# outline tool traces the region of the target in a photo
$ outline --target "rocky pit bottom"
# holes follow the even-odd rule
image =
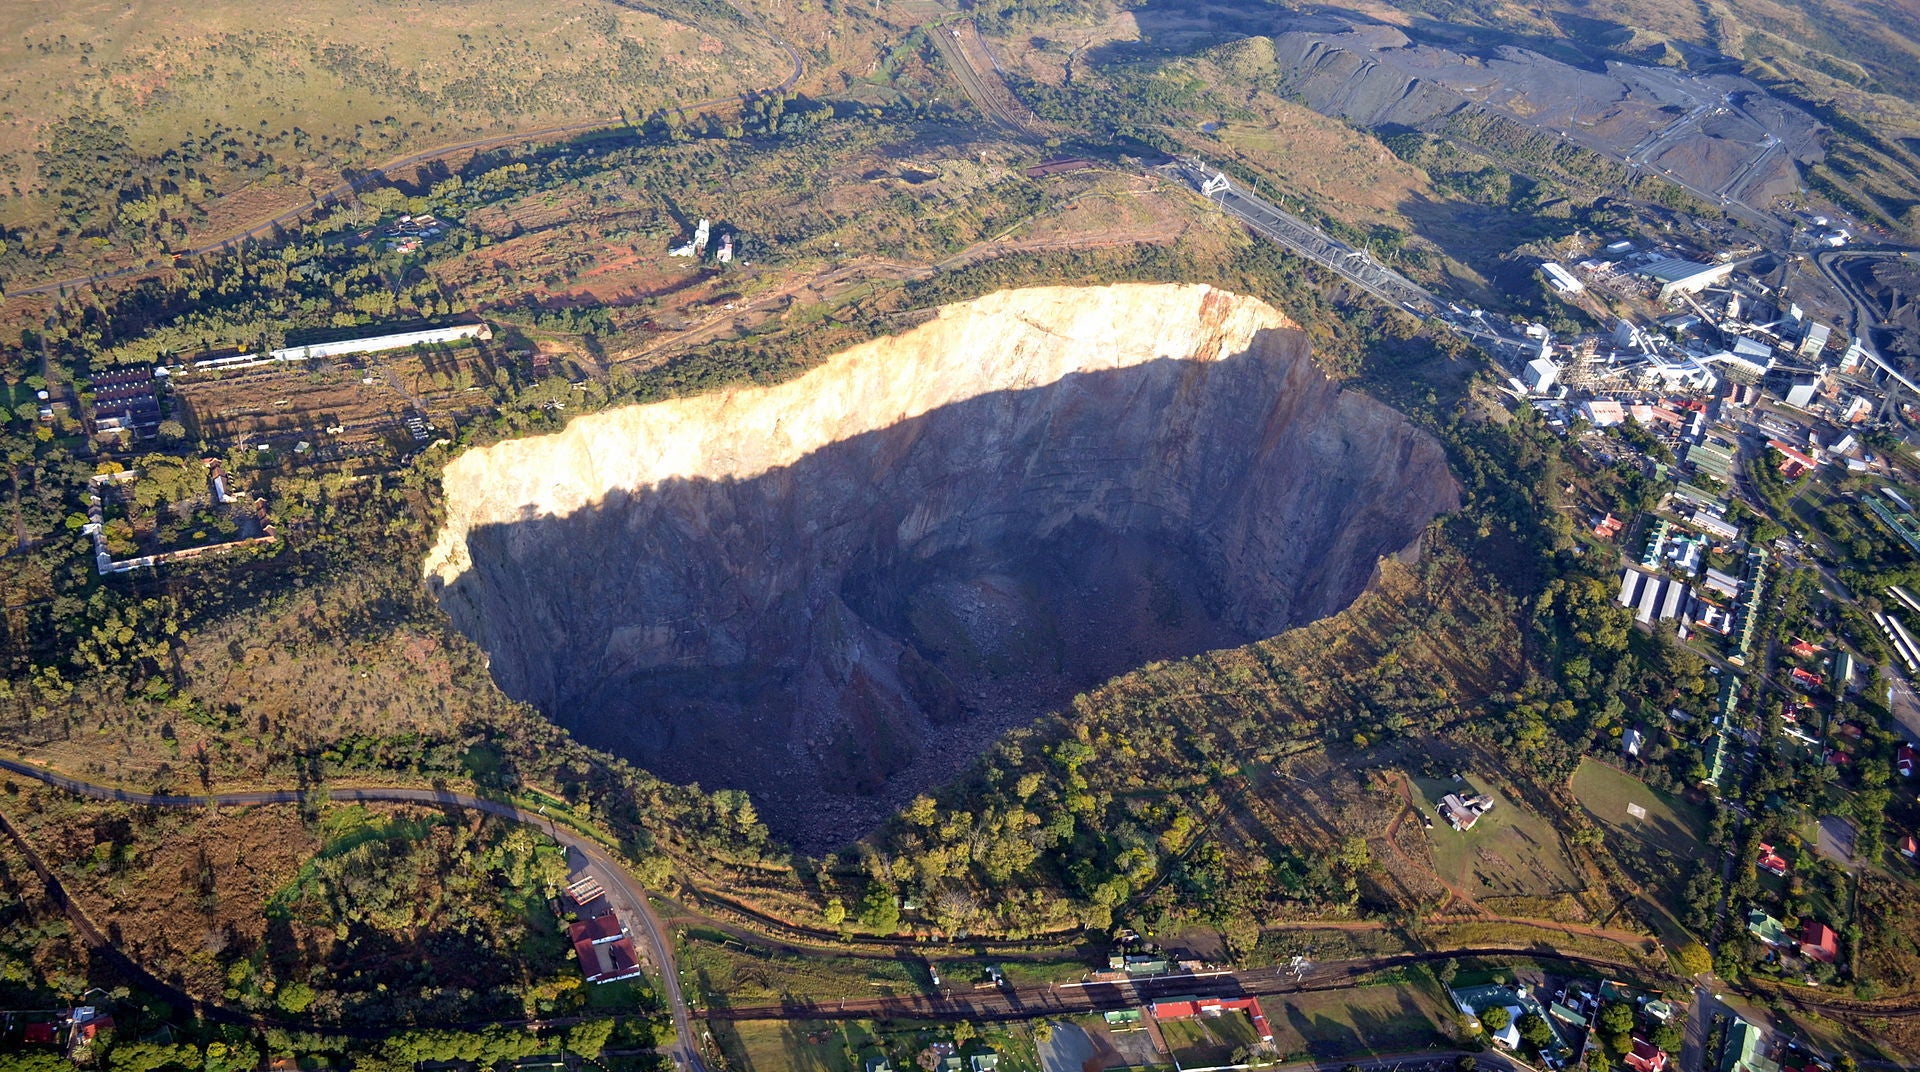
[[[772,830],[808,851],[834,847],[865,832],[909,797],[954,778],[998,736],[1110,677],[1146,663],[1256,640],[1342,609],[1366,587],[1381,556],[1403,552],[1458,495],[1438,444],[1389,408],[1329,384],[1312,365],[1305,337],[1271,306],[1205,286],[1128,286],[1010,291],[953,307],[910,333],[853,348],[796,380],[580,417],[561,433],[466,452],[447,467],[448,520],[426,570],[452,620],[490,653],[495,679],[508,694],[533,702],[585,742],[625,756],[665,777],[751,791]]]

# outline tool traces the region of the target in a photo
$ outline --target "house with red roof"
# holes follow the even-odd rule
[[[1161,1021],[1195,1019],[1204,1016],[1217,1016],[1227,1011],[1239,1011],[1247,1013],[1258,1036],[1263,1042],[1273,1042],[1273,1036],[1269,1022],[1257,998],[1174,998],[1155,1001],[1149,1007],[1155,1019]]]
[[[1902,777],[1912,777],[1915,771],[1916,759],[1916,753],[1911,744],[1903,743],[1899,748],[1896,755],[1896,769]]]
[[[1838,954],[1837,936],[1831,928],[1819,922],[1809,921],[1804,925],[1800,941],[1799,950],[1801,954],[1811,959],[1830,964],[1834,962]]]
[[[1906,835],[1899,845],[1899,851],[1902,856],[1910,860],[1920,856],[1920,840],[1912,835]]]
[[[1632,1049],[1624,1058],[1625,1064],[1636,1072],[1665,1072],[1668,1064],[1668,1055],[1645,1039],[1635,1036],[1632,1039]]]
[[[569,936],[586,979],[591,983],[602,984],[633,978],[642,974],[635,945],[615,915],[611,912],[579,921],[569,925]]]
[[[1756,865],[1761,869],[1779,876],[1787,875],[1789,868],[1788,862],[1775,851],[1774,846],[1768,843],[1762,843],[1758,846],[1760,854]]]
[[[39,1022],[24,1025],[23,1041],[30,1044],[58,1044],[58,1024],[53,1022]]]

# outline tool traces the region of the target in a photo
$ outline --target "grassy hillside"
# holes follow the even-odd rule
[[[78,236],[181,241],[219,220],[222,198],[238,194],[255,209],[304,200],[303,189],[337,183],[342,169],[376,165],[404,153],[493,134],[649,111],[727,96],[779,83],[792,68],[785,51],[718,0],[626,7],[603,0],[564,0],[535,6],[511,0],[397,1],[331,0],[295,5],[265,5],[234,0],[120,0],[114,3],[8,5],[0,10],[0,225],[19,230],[10,239],[39,252],[89,244]]]

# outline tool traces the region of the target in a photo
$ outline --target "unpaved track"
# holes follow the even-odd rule
[[[791,1000],[780,1005],[707,1009],[713,1019],[855,1019],[872,1018],[1015,1020],[1137,1006],[1144,1000],[1178,994],[1272,995],[1333,991],[1356,985],[1362,977],[1388,969],[1460,957],[1503,956],[1562,962],[1615,972],[1647,974],[1645,967],[1626,960],[1553,952],[1533,945],[1455,948],[1315,964],[1299,975],[1280,967],[1174,976],[1115,983],[1072,984],[918,996],[840,1001]],[[676,1025],[676,1043],[660,1049],[681,1069],[705,1072],[681,989],[671,944],[643,889],[597,842],[514,805],[449,790],[405,787],[360,787],[323,790],[327,799],[348,802],[399,802],[469,809],[540,827],[622,885],[624,896],[640,906],[640,916]],[[155,794],[90,783],[18,760],[0,758],[0,768],[88,798],[160,807],[204,807],[304,802],[316,794],[298,789],[199,795]],[[1859,1016],[1920,1017],[1920,997],[1871,1002],[1811,994],[1789,994],[1786,999],[1803,1010]],[[152,981],[155,977],[126,958],[66,897],[50,872],[36,867],[55,899],[68,909],[88,943],[127,964],[136,975]],[[1502,921],[1633,944],[1646,941],[1644,936],[1590,926],[1534,921]],[[182,997],[201,1014],[227,1022],[266,1024],[274,1022],[192,998],[161,982],[159,992]],[[575,1017],[541,1021],[499,1021],[502,1025],[555,1026],[588,1018]],[[1340,928],[1378,928],[1383,923],[1365,921],[1319,925]],[[0,819],[0,832],[13,837],[37,863],[30,846]]]
[[[605,878],[617,883],[622,900],[636,906],[643,931],[675,1024],[677,1042],[661,1049],[682,1069],[705,1070],[679,982],[672,946],[650,905],[647,891],[597,842],[551,820],[508,803],[449,790],[402,787],[339,788],[314,791],[293,789],[194,795],[156,794],[98,785],[15,760],[0,757],[0,768],[89,798],[154,807],[202,807],[305,803],[319,796],[338,802],[395,802],[474,810],[543,829],[557,841],[586,859]],[[94,948],[113,949],[109,940],[89,923],[80,923],[83,935]],[[42,873],[57,901],[71,904],[49,874]],[[166,987],[164,992],[179,993],[175,988]],[[72,912],[82,921],[85,914]]]
[[[206,241],[190,249],[175,252],[174,258],[189,258],[219,251],[294,223],[312,213],[350,199],[362,188],[387,180],[388,174],[464,153],[482,151],[519,142],[545,141],[590,132],[615,128],[629,122],[624,115],[473,139],[430,148],[399,157],[317,194],[304,203],[253,224]],[[4,290],[7,297],[60,293],[74,288],[119,280],[130,280],[158,274],[171,266],[167,264],[146,263]],[[768,32],[769,40],[785,51],[792,64],[791,72],[776,86],[659,110],[683,115],[699,109],[734,103],[748,103],[758,96],[791,91],[805,72],[803,59],[791,43]],[[619,6],[640,7],[615,0]]]

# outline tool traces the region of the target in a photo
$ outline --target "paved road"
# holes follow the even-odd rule
[[[375,787],[371,788],[330,788],[319,791],[329,800],[343,802],[391,802],[424,804],[478,811],[543,828],[599,879],[618,909],[626,909],[625,918],[638,921],[648,947],[645,954],[657,970],[675,1024],[676,1042],[662,1050],[682,1069],[704,1072],[690,1015],[684,1000],[669,937],[651,908],[646,890],[598,843],[543,815],[503,802],[445,789]],[[278,790],[195,795],[157,794],[97,785],[16,760],[0,758],[0,768],[86,797],[156,807],[197,807],[299,803],[313,798],[315,793],[301,790]]]
[[[385,181],[390,173],[470,151],[481,151],[519,142],[540,141],[618,127],[629,121],[623,115],[463,141],[419,151],[387,162],[312,197],[307,202],[245,228],[185,250],[174,252],[174,258],[187,258],[220,251],[298,221],[313,212],[345,200],[370,185]],[[22,296],[60,292],[77,287],[156,274],[172,263],[148,263],[15,288],[6,288],[3,296]],[[759,95],[790,92],[804,73],[804,63],[798,51],[787,40],[768,33],[770,40],[785,51],[792,65],[790,73],[776,86],[735,96],[719,97],[659,110],[663,113],[685,114],[700,109],[735,103],[748,103]],[[615,0],[621,6],[640,7]]]

